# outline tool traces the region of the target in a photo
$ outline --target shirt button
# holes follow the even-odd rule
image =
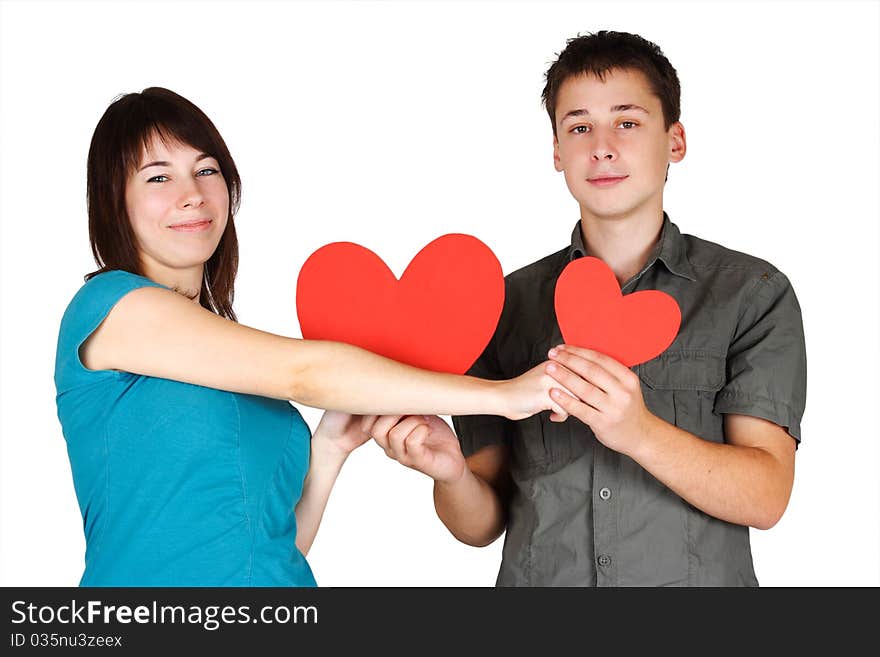
[[[610,499],[611,495],[611,491],[608,487],[604,487],[599,491],[599,495],[602,500],[606,500]]]
[[[598,557],[598,562],[600,566],[606,567],[610,565],[611,563],[611,558],[607,555],[603,554]]]

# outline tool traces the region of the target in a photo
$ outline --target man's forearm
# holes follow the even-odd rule
[[[772,453],[760,448],[710,442],[702,439],[655,416],[649,424],[644,436],[627,454],[660,481],[689,503],[710,515],[729,522],[764,529],[772,527],[780,518],[787,504],[791,490],[791,479],[785,473],[785,468]]]
[[[469,545],[480,547],[490,544],[503,533],[506,523],[506,516],[503,504],[498,494],[492,486],[465,467],[462,477],[454,483],[434,482],[434,500],[436,512],[443,523],[458,540]]]

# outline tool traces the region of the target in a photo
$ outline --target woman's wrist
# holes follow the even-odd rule
[[[337,469],[341,468],[351,451],[339,445],[337,441],[321,432],[317,432],[312,436],[311,447],[311,462],[313,467],[333,468]]]
[[[480,379],[482,389],[481,394],[484,401],[482,407],[477,414],[490,415],[495,415],[509,417],[513,405],[511,397],[513,391],[509,381],[499,381]]]

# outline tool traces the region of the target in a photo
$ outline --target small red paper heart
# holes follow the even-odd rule
[[[583,257],[569,263],[558,278],[555,291],[555,307],[557,318],[565,343],[598,351],[614,358],[628,367],[651,360],[665,350],[675,340],[681,321],[681,311],[674,298],[665,293],[653,290],[639,291],[624,296],[613,272],[602,260],[594,257]]]
[[[383,260],[370,250],[348,241],[324,245],[309,257],[299,273],[296,300],[298,317],[303,338],[346,342],[393,359],[426,369],[461,374],[467,371],[487,345],[496,327],[504,303],[504,279],[500,263],[488,246],[473,236],[461,234],[446,234],[429,243],[414,257],[398,281]]]

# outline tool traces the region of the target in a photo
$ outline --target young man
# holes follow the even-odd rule
[[[555,397],[570,415],[567,419],[543,413],[518,422],[488,416],[454,417],[458,439],[440,418],[386,416],[365,418],[363,425],[391,457],[434,478],[437,515],[459,540],[475,546],[487,545],[507,530],[497,585],[757,585],[750,552],[749,527],[769,529],[781,518],[789,499],[806,393],[806,359],[800,308],[788,278],[767,262],[679,232],[663,210],[663,191],[669,164],[684,158],[687,138],[679,118],[680,89],[676,72],[657,46],[631,33],[600,32],[572,39],[547,72],[543,98],[553,126],[554,163],[580,207],[580,217],[567,247],[506,277],[506,304],[492,340],[469,374],[499,379],[519,374],[550,356],[548,370],[561,386]],[[672,345],[658,357],[631,369],[600,353],[562,345],[553,305],[556,280],[569,261],[586,255],[599,257],[614,271],[624,294],[654,288],[674,297],[683,313],[680,331]]]

